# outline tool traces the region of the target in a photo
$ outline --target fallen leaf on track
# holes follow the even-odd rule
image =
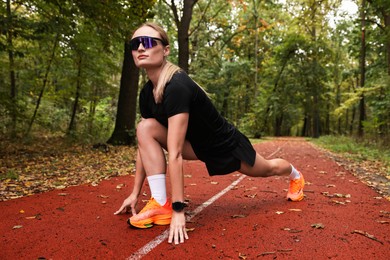
[[[288,228],[287,227],[282,229],[282,230],[287,231],[290,233],[299,233],[303,231],[304,230],[300,230]]]
[[[17,225],[12,228],[14,229],[19,229],[23,227],[22,225]]]
[[[383,245],[384,243],[376,238],[376,237],[364,231],[359,230],[355,230],[350,233],[354,234],[358,234],[362,235],[366,237],[382,244]]]
[[[276,251],[280,252],[290,252],[294,250],[291,249],[281,249]]]
[[[314,223],[316,224],[312,224],[311,227],[318,229],[324,229],[325,225],[321,223]]]
[[[284,214],[284,212],[282,211],[276,211],[275,213],[279,215],[282,214]]]
[[[265,252],[258,254],[257,257],[262,256],[271,255],[272,254],[276,254],[276,252]]]
[[[331,194],[328,192],[321,192],[321,194],[327,197],[331,198],[335,197],[340,198],[351,198],[351,195],[349,194],[345,194],[337,193]]]
[[[231,218],[244,218],[248,216],[246,215],[235,215],[231,216]]]
[[[297,212],[301,212],[303,210],[299,209],[289,209],[289,211]]]
[[[38,215],[27,217],[25,218],[27,219],[34,219],[41,220],[41,214],[36,214]]]
[[[332,200],[333,203],[340,205],[346,205],[346,203],[345,202],[341,202],[336,200]]]

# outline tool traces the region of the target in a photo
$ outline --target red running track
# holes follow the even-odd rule
[[[0,259],[129,259],[133,258],[154,259],[334,259],[390,259],[390,202],[380,198],[377,193],[362,183],[350,173],[304,140],[284,138],[262,143],[254,146],[264,157],[273,156],[287,159],[304,174],[306,180],[305,199],[300,202],[289,202],[285,199],[288,177],[252,178],[235,173],[225,176],[209,177],[203,164],[197,161],[185,162],[185,194],[189,201],[188,216],[191,220],[187,224],[190,238],[184,244],[176,245],[168,244],[165,235],[167,226],[156,226],[150,229],[142,230],[129,228],[125,221],[130,215],[112,215],[131,191],[133,180],[132,176],[114,178],[102,182],[97,186],[84,185],[13,200],[0,203]],[[143,189],[145,194],[140,199],[147,200],[150,194],[146,184]],[[145,202],[139,201],[138,208],[142,208]]]

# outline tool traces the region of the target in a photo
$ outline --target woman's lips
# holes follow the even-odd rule
[[[148,57],[147,55],[139,55],[138,58],[138,60],[144,59]]]

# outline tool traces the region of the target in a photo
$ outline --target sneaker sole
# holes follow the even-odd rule
[[[302,194],[297,198],[287,197],[287,200],[290,201],[299,201],[303,200],[304,196],[303,191]]]
[[[129,218],[128,223],[128,224],[134,227],[141,228],[150,228],[154,225],[152,224],[159,225],[169,225],[171,221],[171,215],[169,214],[165,214],[167,215],[158,215],[158,217],[154,217],[150,218],[140,221],[136,222],[132,222]]]

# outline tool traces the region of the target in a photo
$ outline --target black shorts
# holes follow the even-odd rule
[[[243,134],[237,130],[235,137],[238,145],[235,149],[229,152],[222,153],[214,155],[209,155],[201,161],[205,162],[208,172],[210,176],[217,175],[223,175],[231,173],[240,169],[242,161],[246,163],[251,166],[255,164],[256,152],[253,147],[248,138]]]

